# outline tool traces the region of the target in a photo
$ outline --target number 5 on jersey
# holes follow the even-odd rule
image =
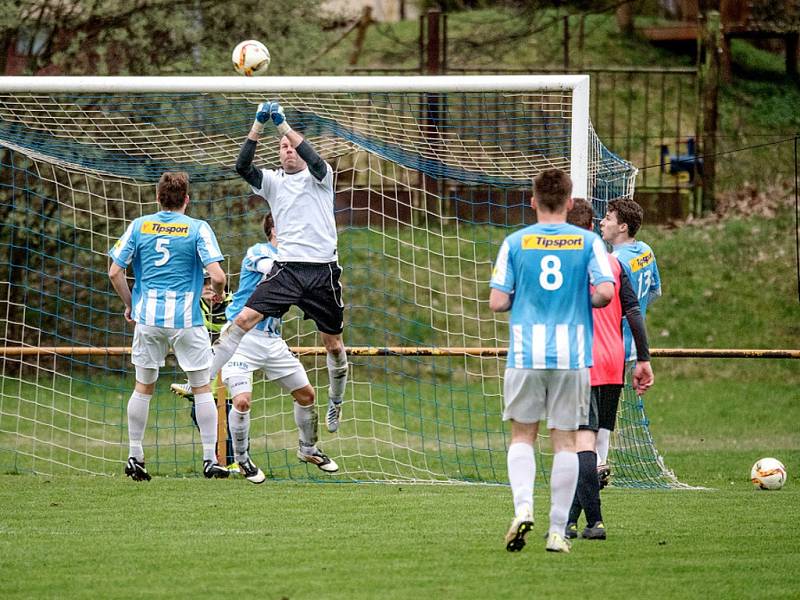
[[[159,267],[165,265],[168,261],[170,257],[170,253],[168,247],[170,240],[169,238],[160,238],[156,240],[155,249],[162,256],[153,262],[154,265]]]

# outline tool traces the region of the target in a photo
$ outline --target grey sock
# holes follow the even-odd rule
[[[314,404],[307,406],[303,406],[294,401],[294,417],[298,428],[300,441],[302,446],[311,447],[316,445],[318,438],[318,416]]]
[[[244,462],[248,457],[247,449],[249,444],[250,411],[241,412],[234,407],[232,407],[229,414],[229,427],[231,435],[234,454],[236,462]]]

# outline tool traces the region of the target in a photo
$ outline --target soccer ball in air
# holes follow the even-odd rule
[[[237,73],[247,76],[265,74],[270,63],[270,54],[266,46],[257,40],[247,40],[238,44],[234,49],[232,55],[233,66]]]
[[[751,480],[755,487],[759,489],[770,490],[777,490],[782,488],[787,478],[786,470],[783,464],[775,458],[762,458],[755,463],[751,470]]]

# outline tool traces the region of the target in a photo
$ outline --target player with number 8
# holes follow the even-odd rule
[[[568,514],[577,485],[578,461],[576,450],[576,429],[588,419],[590,391],[589,369],[592,365],[593,320],[591,308],[608,305],[614,293],[613,277],[604,244],[596,234],[566,223],[567,212],[572,206],[570,177],[562,170],[551,169],[536,175],[531,205],[537,215],[537,223],[509,235],[501,245],[491,278],[490,309],[496,312],[511,311],[508,360],[504,376],[504,420],[511,420],[511,438],[507,458],[515,515],[505,537],[507,551],[519,551],[524,547],[526,534],[533,528],[533,490],[536,470],[534,448],[540,422],[546,419],[554,454],[552,466],[550,523],[545,550],[556,552],[570,552],[570,545],[565,536]],[[595,290],[589,293],[590,282]]]

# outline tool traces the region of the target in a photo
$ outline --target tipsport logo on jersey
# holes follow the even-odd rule
[[[584,237],[580,235],[569,234],[561,235],[552,235],[530,234],[522,237],[522,250],[582,250],[584,247]]]
[[[628,261],[632,272],[636,272],[652,264],[654,259],[653,255],[651,251],[648,251]]]
[[[143,222],[140,230],[142,234],[155,235],[163,235],[181,237],[187,237],[189,232],[189,224],[175,224],[156,222]]]

